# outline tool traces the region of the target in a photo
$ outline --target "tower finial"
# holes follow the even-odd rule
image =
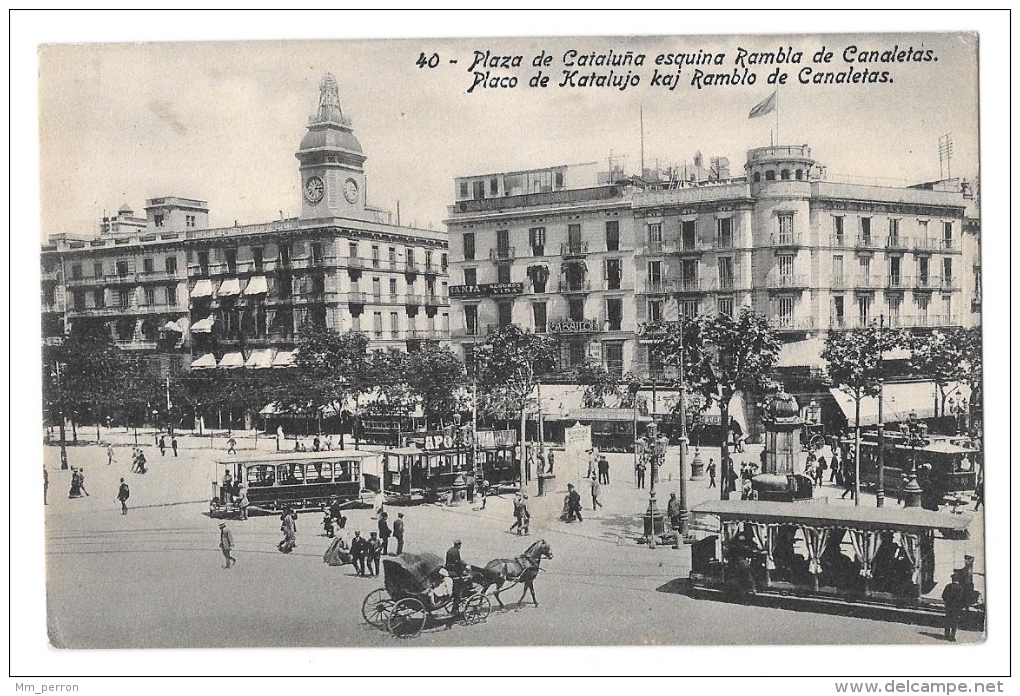
[[[343,114],[340,104],[338,85],[333,75],[327,71],[320,82],[320,95],[318,109],[314,122],[320,122],[329,121],[349,125],[349,121]]]

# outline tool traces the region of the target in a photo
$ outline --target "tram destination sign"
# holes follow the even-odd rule
[[[524,290],[524,283],[489,283],[491,284],[461,285],[450,286],[449,291],[449,297],[456,298],[494,297],[501,296],[511,296],[523,294]]]

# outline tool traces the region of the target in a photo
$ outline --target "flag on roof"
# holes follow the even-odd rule
[[[767,114],[775,110],[777,105],[777,91],[775,91],[764,100],[753,107],[749,114],[748,118],[756,118]]]

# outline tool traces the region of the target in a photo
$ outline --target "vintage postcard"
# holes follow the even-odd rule
[[[952,645],[984,641],[987,611],[1006,599],[987,592],[985,558],[978,34],[964,33],[856,33],[48,44],[39,47],[40,241],[47,632],[55,649],[813,645]]]

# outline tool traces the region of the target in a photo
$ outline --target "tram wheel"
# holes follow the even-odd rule
[[[367,623],[381,630],[386,630],[388,625],[388,616],[395,603],[390,597],[386,588],[380,588],[373,591],[367,595],[363,603],[362,612],[363,617]]]
[[[390,634],[400,638],[413,638],[418,636],[423,629],[427,618],[427,613],[422,602],[413,598],[405,598],[394,605],[388,619],[387,624]]]
[[[491,603],[488,597],[484,594],[478,593],[468,598],[465,604],[462,619],[465,624],[475,624],[483,622],[486,620],[491,610]]]

